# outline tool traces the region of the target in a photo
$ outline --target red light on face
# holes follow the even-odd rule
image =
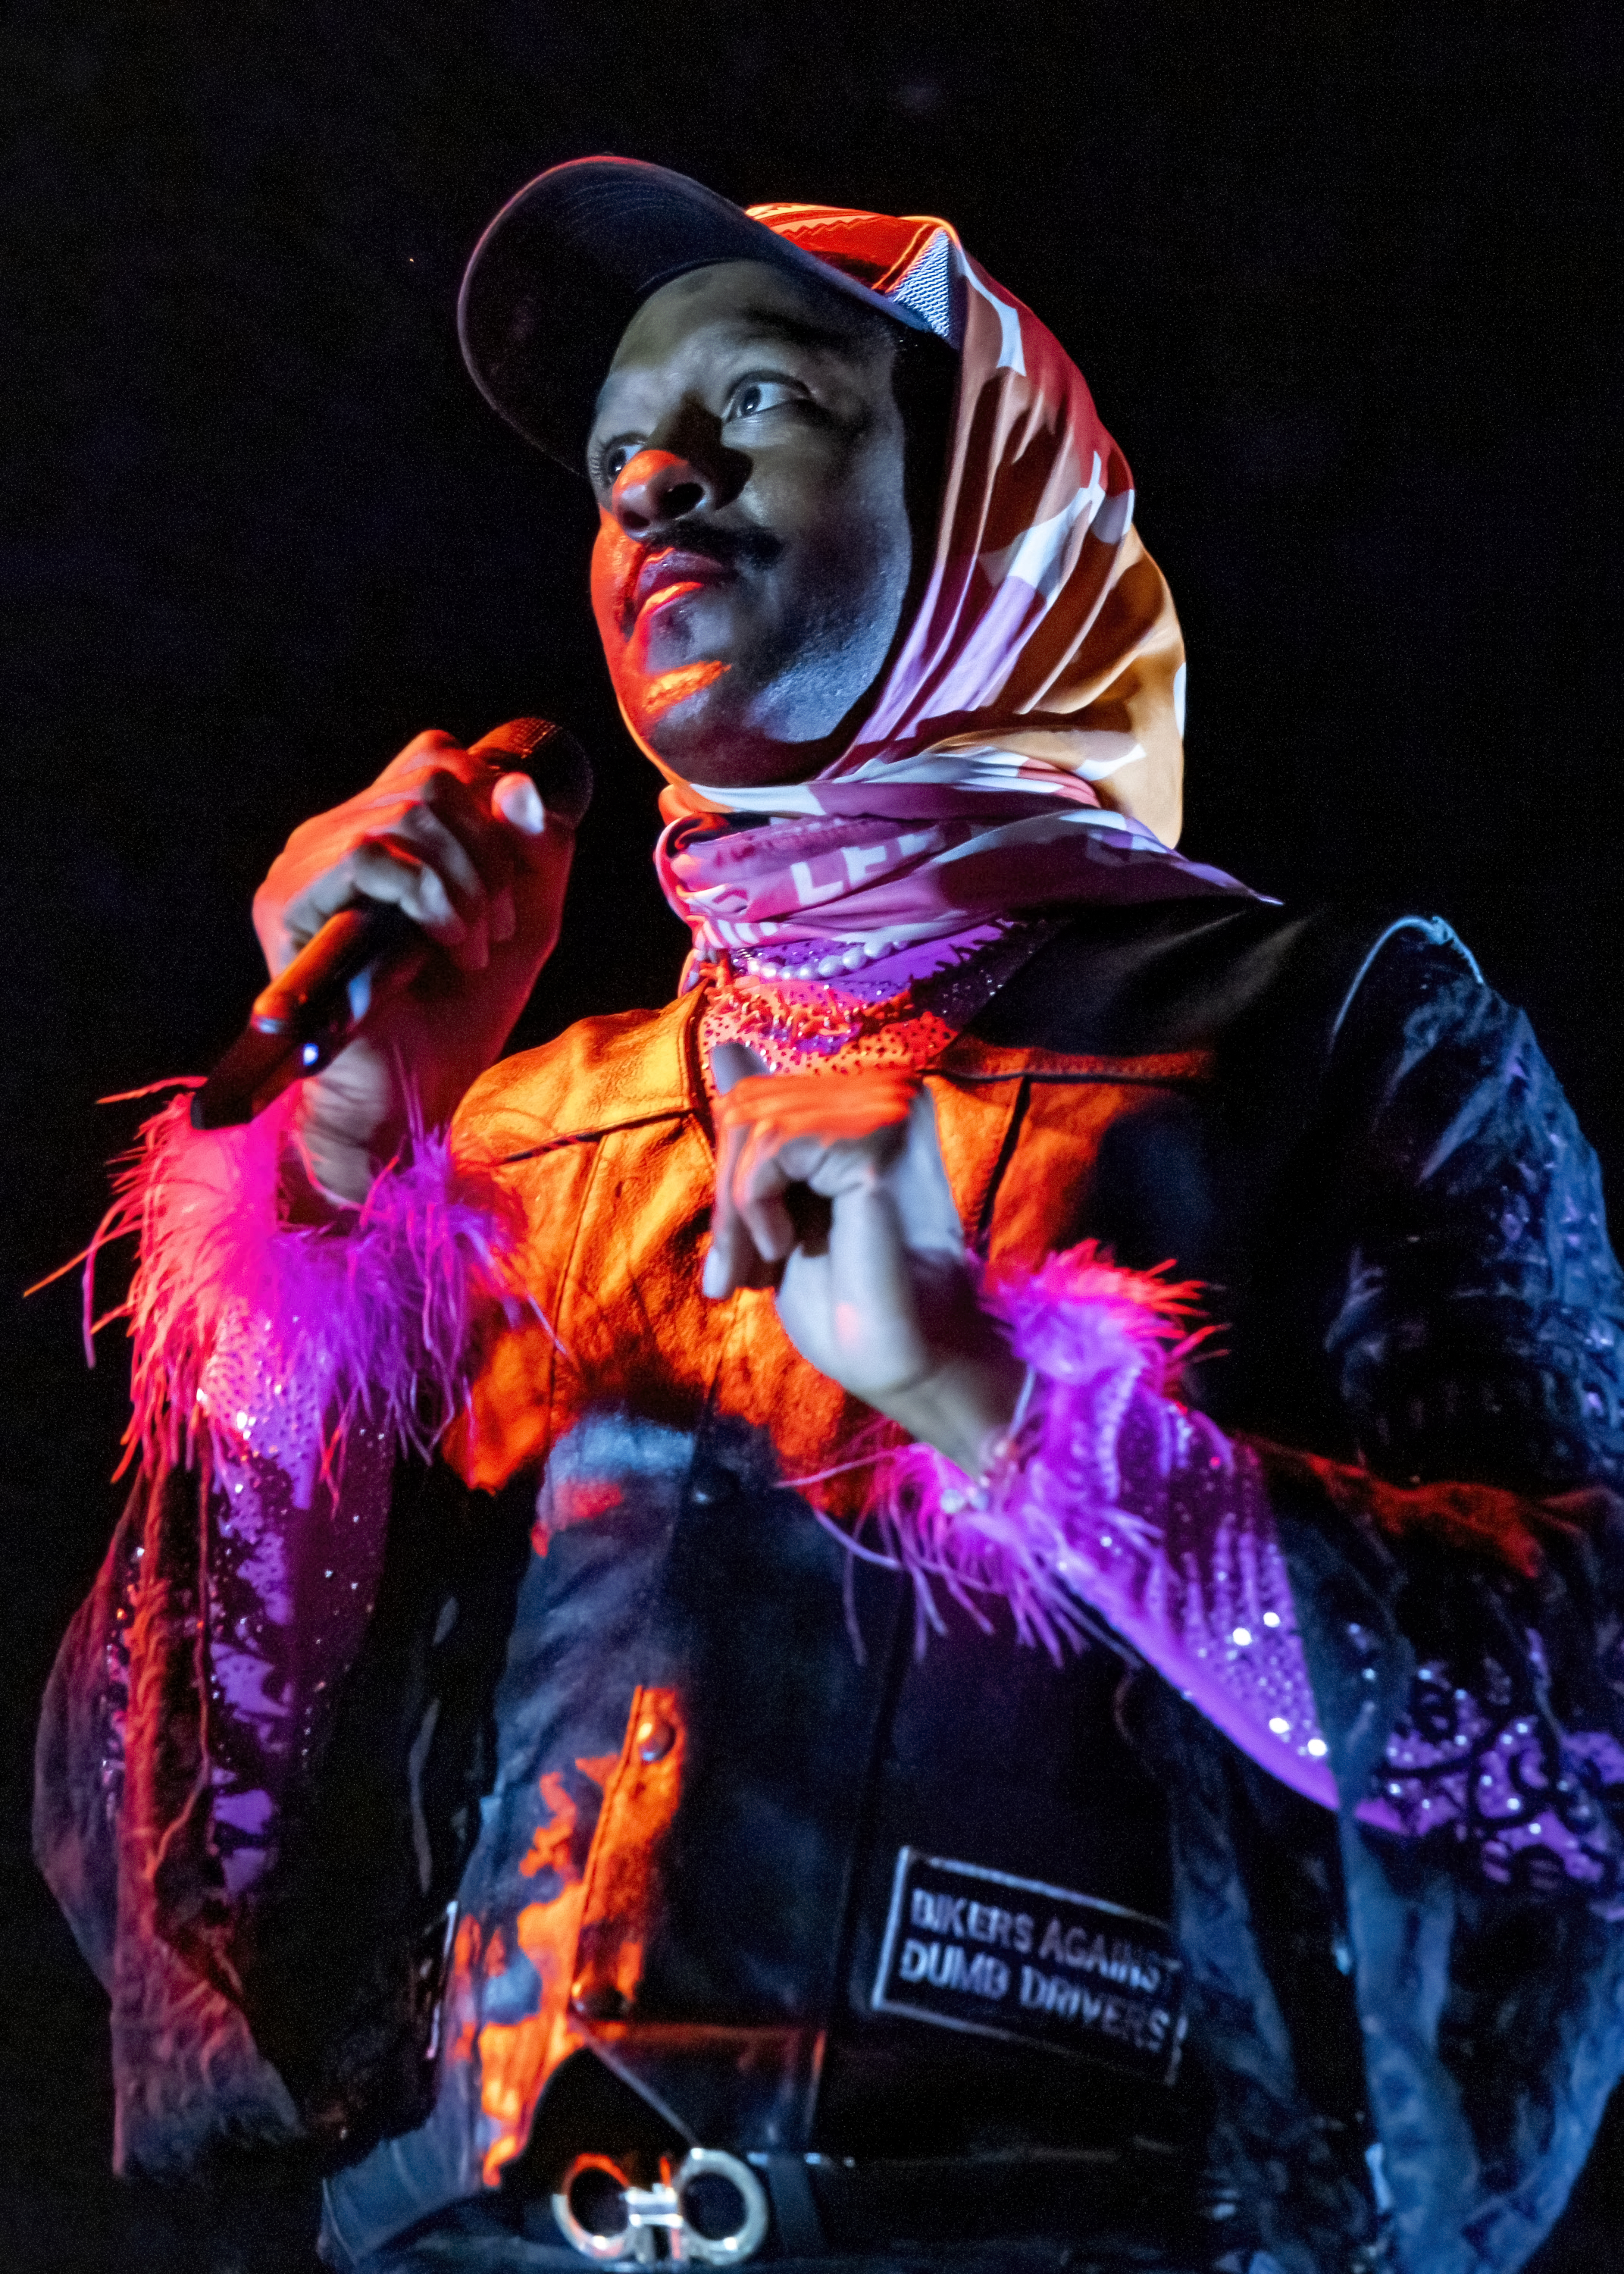
[[[631,671],[623,671],[623,684],[617,689],[647,725],[655,724],[681,703],[703,691],[723,675],[730,666],[718,660],[706,660],[683,666],[640,682]]]

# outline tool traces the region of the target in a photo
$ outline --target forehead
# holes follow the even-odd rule
[[[595,424],[620,402],[653,384],[691,380],[710,361],[725,358],[749,342],[768,342],[805,356],[854,365],[889,359],[883,322],[868,321],[837,292],[759,262],[741,261],[710,265],[674,279],[644,301],[627,327],[598,396]]]

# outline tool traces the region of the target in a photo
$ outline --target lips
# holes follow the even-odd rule
[[[713,555],[685,548],[667,548],[649,555],[642,561],[628,589],[622,612],[628,622],[652,606],[663,605],[688,592],[731,580],[733,570]]]

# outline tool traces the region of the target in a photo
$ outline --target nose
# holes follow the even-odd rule
[[[650,448],[639,451],[619,473],[611,491],[610,509],[626,533],[638,538],[714,502],[710,484],[702,471],[688,460],[672,452]]]

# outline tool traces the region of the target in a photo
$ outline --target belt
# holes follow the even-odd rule
[[[712,2265],[741,2264],[756,2257],[805,2259],[880,2250],[1066,2237],[1103,2240],[1109,2232],[1167,2240],[1188,2232],[1195,2212],[1190,2164],[1179,2152],[1145,2142],[1124,2150],[1044,2151],[869,2163],[819,2156],[691,2150],[679,2164],[665,2158],[657,2184],[640,2187],[608,2156],[580,2154],[566,2170],[550,2200],[530,2204],[524,2225],[533,2239],[563,2237],[582,2263],[631,2269],[673,2259]]]

